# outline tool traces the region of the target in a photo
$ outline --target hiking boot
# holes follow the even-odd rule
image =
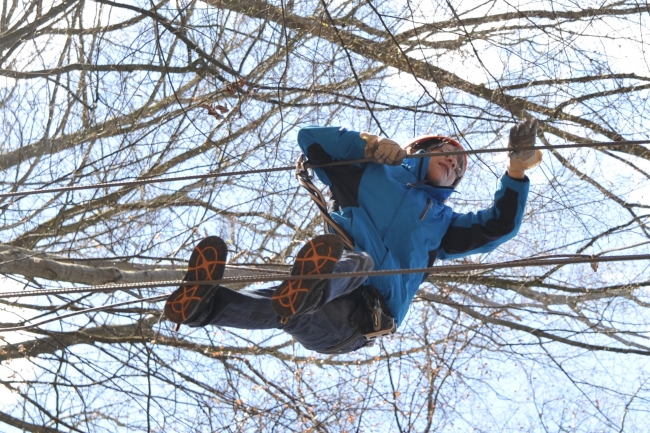
[[[199,326],[209,311],[211,304],[211,300],[216,292],[216,286],[198,285],[187,285],[183,284],[169,296],[165,304],[164,313],[168,320],[178,324],[177,329],[180,324]],[[194,248],[189,261],[188,270],[183,280],[188,282],[218,280],[222,278],[224,273],[227,254],[227,249],[223,240],[215,236],[211,236],[204,239]]]
[[[276,288],[271,300],[273,308],[283,319],[283,324],[291,316],[302,314],[312,311],[321,299],[327,280],[307,279],[305,280],[288,280],[283,282]],[[331,273],[343,253],[343,243],[339,235],[325,234],[314,238],[302,247],[298,253],[291,271],[291,275],[315,275]]]

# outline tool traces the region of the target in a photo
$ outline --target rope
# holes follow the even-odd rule
[[[7,292],[0,294],[0,299],[17,298],[23,297],[83,293],[97,293],[136,289],[150,289],[158,287],[178,286],[182,284],[187,285],[226,285],[230,283],[234,284],[314,279],[325,279],[363,277],[376,277],[403,274],[437,274],[521,267],[560,265],[587,263],[631,261],[650,260],[650,254],[642,254],[638,255],[626,255],[599,257],[586,256],[567,258],[537,259],[526,259],[508,262],[484,264],[472,264],[428,267],[422,268],[383,270],[315,275],[279,275],[267,276],[227,278],[216,280],[186,282],[182,280],[173,280],[128,284],[113,284],[92,286],[70,289],[56,289]]]
[[[331,217],[327,209],[327,203],[320,190],[313,184],[312,179],[304,165],[305,163],[304,155],[301,155],[296,164],[296,177],[301,186],[306,189],[312,199],[317,206],[325,222],[325,232],[328,233],[334,232],[340,236],[345,246],[350,250],[354,250],[354,242],[351,236],[337,223]]]
[[[255,282],[272,281],[281,279],[285,280],[308,279],[321,279],[342,278],[358,276],[389,275],[400,273],[435,273],[454,272],[470,270],[476,270],[550,265],[626,261],[650,259],[650,254],[645,255],[638,255],[599,257],[588,256],[563,259],[528,259],[517,261],[492,264],[458,265],[402,270],[358,272],[322,275],[288,276],[251,279],[246,277],[208,281],[191,282],[192,285],[216,285],[231,282],[242,282],[246,281]],[[0,295],[0,298],[18,297],[70,293],[110,291],[125,290],[129,288],[139,288],[175,285],[179,285],[185,281],[165,281],[148,284],[132,285],[107,285],[88,288],[70,289],[59,289],[44,291],[11,292]],[[8,332],[23,331],[35,328],[45,324],[80,315],[141,302],[154,302],[165,300],[169,295],[159,295],[155,296],[84,309],[27,325],[0,328],[0,332]]]
[[[12,197],[20,197],[39,194],[95,189],[129,186],[137,186],[149,184],[214,178],[276,172],[293,170],[295,166],[284,166],[272,168],[240,171],[223,173],[213,173],[175,177],[155,177],[124,181],[107,182],[94,184],[85,184],[62,187],[20,191],[5,193],[0,193],[0,199]],[[650,144],[650,140],[641,140],[639,141],[624,141],[577,143],[562,145],[534,146],[517,148],[519,150],[537,150],[575,148],[594,148],[631,145]],[[305,168],[321,168],[342,165],[360,164],[373,161],[369,158],[340,161],[317,165],[305,164]],[[446,155],[469,155],[489,153],[511,152],[510,148],[502,148],[498,149],[483,149],[447,152]],[[424,158],[433,155],[433,153],[410,154],[408,158]]]

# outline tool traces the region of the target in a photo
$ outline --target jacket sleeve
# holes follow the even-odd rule
[[[516,235],[522,222],[529,189],[529,181],[527,177],[520,180],[511,178],[505,173],[500,180],[499,187],[495,193],[493,205],[487,209],[474,213],[453,213],[451,223],[441,242],[438,258],[449,260],[477,253],[483,253],[491,251]]]
[[[364,150],[366,142],[360,138],[360,133],[355,131],[350,131],[341,127],[317,127],[314,126],[302,128],[298,134],[298,143],[303,153],[310,159],[315,155],[325,153],[335,160],[351,160],[364,158]]]

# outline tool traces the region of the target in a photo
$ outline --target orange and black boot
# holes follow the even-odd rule
[[[216,287],[207,285],[199,285],[183,284],[169,296],[165,304],[164,313],[168,320],[178,324],[176,329],[182,324],[193,326],[201,326],[201,322],[205,320],[211,306],[211,300],[216,291]],[[187,272],[183,280],[188,282],[218,280],[222,278],[224,273],[227,254],[227,249],[223,240],[215,236],[211,236],[202,240],[194,249],[190,257]]]
[[[306,279],[304,280],[288,280],[283,282],[276,288],[271,300],[273,309],[283,318],[283,324],[289,317],[312,311],[321,299],[326,280],[314,279]],[[341,257],[343,250],[343,243],[339,235],[325,234],[314,238],[302,247],[299,251],[291,271],[291,276],[330,274]]]

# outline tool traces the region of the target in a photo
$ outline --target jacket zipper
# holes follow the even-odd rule
[[[431,198],[427,198],[427,204],[424,210],[420,216],[420,221],[422,221],[425,217],[432,205],[432,203]]]

